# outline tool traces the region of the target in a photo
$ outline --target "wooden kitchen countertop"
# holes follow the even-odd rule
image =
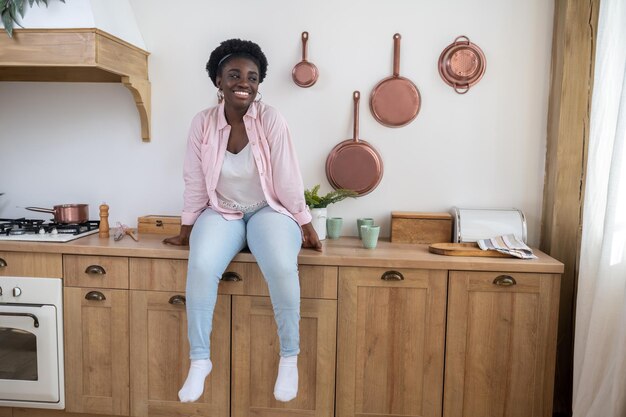
[[[355,237],[344,237],[334,240],[323,240],[323,252],[306,249],[300,250],[299,263],[305,265],[412,268],[458,270],[563,273],[565,267],[562,263],[534,248],[534,253],[539,257],[534,260],[524,260],[513,258],[464,257],[439,255],[428,252],[428,246],[423,244],[410,244],[392,243],[387,240],[380,240],[376,249],[371,250],[362,248],[360,240]],[[0,241],[0,251],[7,251],[115,256],[157,258],[188,259],[188,248],[168,245],[161,243],[165,235],[143,234],[139,236],[139,242],[135,242],[128,235],[116,243],[112,238],[100,238],[96,234],[65,243]],[[251,253],[243,252],[234,257],[234,261],[243,262],[256,262]]]

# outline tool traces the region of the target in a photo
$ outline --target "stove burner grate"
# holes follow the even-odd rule
[[[76,224],[71,224],[59,223],[52,221],[47,221],[39,219],[28,219],[24,218],[12,219],[0,218],[0,235],[7,235],[43,234],[52,233],[65,234],[76,235],[98,229],[99,225],[99,221],[88,221]]]

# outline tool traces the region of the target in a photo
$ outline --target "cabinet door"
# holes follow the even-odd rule
[[[300,353],[298,357],[299,384],[298,395],[294,400],[286,403],[277,401],[272,394],[279,364],[279,342],[271,302],[269,297],[233,296],[232,411],[232,417],[291,417],[295,416],[326,417],[333,415],[335,377],[336,300],[301,299],[300,344]]]
[[[444,412],[444,417],[547,417],[552,415],[553,379],[554,373],[559,287],[560,279],[559,275],[485,272],[451,272],[449,286]]]
[[[113,415],[129,415],[129,336],[128,313],[128,291],[121,290],[89,289],[77,287],[64,289],[65,363],[66,387],[66,412],[91,413]]]
[[[184,298],[179,294],[169,292],[131,291],[131,378],[131,415],[143,417],[148,416],[204,416],[225,417],[229,416],[230,350],[230,296],[219,296],[215,307],[211,343],[212,372],[205,382],[204,395],[195,403],[179,403],[178,392],[186,379],[189,366],[189,347],[187,335],[187,324]]]
[[[367,416],[417,416],[430,417],[441,416],[447,272],[409,269],[391,271],[380,268],[346,268],[339,270],[339,291],[337,387],[336,417]]]

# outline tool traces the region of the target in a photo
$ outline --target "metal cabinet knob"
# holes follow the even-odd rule
[[[3,268],[8,266],[7,262],[2,258],[0,258],[0,268]]]
[[[13,290],[13,296],[15,297],[19,297],[22,293],[22,292],[21,288],[17,287],[14,287]]]
[[[186,297],[182,295],[175,295],[171,297],[168,302],[173,305],[185,305],[186,303]]]
[[[98,265],[91,265],[86,268],[85,273],[89,274],[98,275],[105,275],[106,273],[105,269],[102,266]]]
[[[511,286],[516,285],[516,280],[512,277],[508,275],[500,275],[493,280],[493,284],[495,285],[502,286]]]
[[[242,278],[238,273],[230,271],[224,272],[221,278],[222,281],[226,281],[235,282],[242,281]]]
[[[91,301],[102,301],[106,300],[106,298],[103,293],[102,293],[98,291],[90,291],[85,295],[85,299]]]
[[[400,281],[404,280],[404,276],[398,271],[396,271],[390,270],[392,271],[387,271],[381,275],[381,280],[390,281]]]

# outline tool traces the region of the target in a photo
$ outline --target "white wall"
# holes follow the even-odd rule
[[[178,214],[182,206],[182,161],[189,122],[196,112],[216,103],[215,90],[203,68],[212,49],[225,39],[236,37],[257,41],[269,59],[268,77],[261,86],[264,101],[278,108],[289,122],[300,159],[305,186],[321,183],[323,191],[330,191],[324,169],[326,157],[335,144],[352,136],[352,90],[362,91],[360,135],[378,149],[385,163],[385,175],[378,188],[367,196],[330,206],[329,215],[345,217],[344,234],[355,235],[354,219],[372,215],[388,235],[391,210],[448,211],[452,206],[481,207],[519,207],[527,214],[530,244],[536,245],[539,241],[545,151],[553,2],[541,0],[519,2],[496,0],[398,0],[385,2],[354,0],[319,0],[315,2],[242,0],[237,3],[193,0],[182,3],[186,7],[157,5],[153,0],[129,0],[150,56],[149,64],[152,87],[152,143],[141,143],[139,120],[131,95],[122,85],[34,83],[0,83],[0,193],[0,217],[40,216],[16,207],[78,202],[91,204],[92,218],[97,218],[97,205],[104,200],[111,206],[111,224],[120,221],[135,226],[137,217],[146,214]],[[392,71],[392,35],[402,33],[401,73],[419,87],[423,102],[419,116],[407,127],[392,129],[378,124],[370,115],[367,99],[372,88]],[[487,59],[486,75],[467,95],[458,95],[440,79],[436,64],[440,53],[457,36],[464,34],[483,49]],[[309,58],[320,70],[319,82],[309,90],[297,87],[291,80],[291,70],[301,57],[300,33],[305,29],[310,32]]]

